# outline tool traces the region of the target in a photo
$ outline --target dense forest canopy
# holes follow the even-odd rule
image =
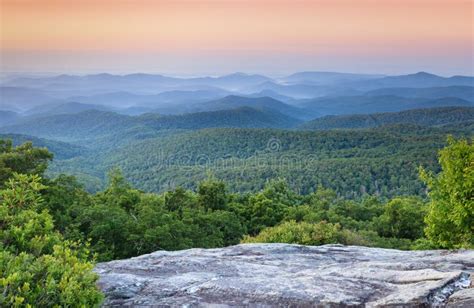
[[[51,141],[47,144],[34,142],[39,145],[54,145],[58,157],[49,168],[48,175],[54,176],[64,172],[76,175],[89,191],[97,191],[104,188],[105,177],[109,169],[118,166],[123,170],[124,174],[137,188],[152,192],[161,192],[180,186],[187,188],[196,188],[199,181],[205,179],[207,171],[211,171],[218,177],[229,183],[229,190],[236,192],[257,191],[262,188],[268,178],[286,178],[292,188],[304,194],[309,193],[319,185],[334,189],[339,195],[349,198],[358,198],[367,193],[389,197],[401,194],[413,194],[424,195],[424,189],[415,169],[420,165],[434,171],[439,171],[436,162],[436,151],[445,145],[445,136],[449,133],[459,137],[471,135],[472,127],[459,125],[434,128],[416,126],[400,125],[367,130],[351,131],[304,132],[263,129],[249,129],[221,128],[192,131],[164,131],[158,136],[134,137],[119,135],[115,137],[95,139],[69,149]]]
[[[148,192],[162,192],[179,187],[196,189],[199,182],[205,179],[207,172],[212,172],[218,178],[226,181],[230,192],[255,192],[263,188],[267,180],[273,178],[285,178],[291,188],[302,194],[312,193],[317,185],[330,188],[343,198],[358,199],[367,194],[389,198],[399,195],[411,195],[426,196],[425,188],[416,171],[419,165],[434,172],[440,171],[436,161],[436,151],[443,147],[448,134],[458,137],[470,137],[474,129],[473,107],[449,107],[409,110],[400,112],[360,115],[323,117],[297,127],[301,122],[282,112],[288,112],[287,106],[271,98],[249,99],[231,95],[224,99],[211,101],[207,104],[219,108],[226,106],[241,106],[236,109],[209,111],[176,115],[161,115],[154,113],[131,116],[110,111],[88,110],[75,113],[44,115],[24,119],[15,125],[0,128],[5,133],[0,136],[13,139],[16,145],[31,139],[36,146],[46,146],[56,155],[46,174],[51,177],[64,173],[75,175],[90,193],[105,189],[107,173],[111,168],[118,167],[135,187]],[[275,103],[276,109],[268,108]]]

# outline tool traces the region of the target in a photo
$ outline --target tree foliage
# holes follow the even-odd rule
[[[384,211],[382,215],[378,217],[376,223],[379,234],[386,237],[405,238],[414,240],[423,237],[424,222],[423,220],[426,214],[426,207],[421,199],[413,197],[398,198],[394,198],[384,206]]]
[[[427,226],[425,230],[428,239],[436,246],[444,248],[470,247],[474,247],[474,145],[464,139],[456,140],[451,137],[448,140],[448,146],[441,150],[439,154],[439,161],[442,170],[436,177],[431,173],[421,169],[421,178],[427,183],[429,190],[429,196],[431,200],[429,207],[429,211],[426,219]]]
[[[0,138],[0,188],[2,188],[2,184],[14,174],[12,173],[33,174],[42,175],[47,168],[47,164],[54,156],[45,148],[34,148],[31,142],[26,142],[20,146],[14,147],[12,141],[8,139],[4,140]]]
[[[102,301],[102,295],[95,285],[98,277],[92,272],[93,264],[88,261],[89,253],[87,247],[82,247],[77,243],[65,241],[59,232],[55,230],[52,216],[45,210],[40,210],[40,206],[43,201],[39,191],[47,188],[40,183],[40,178],[36,175],[13,174],[0,193],[0,306],[27,307],[37,306],[41,307],[64,306],[74,307],[87,306],[96,306]]]

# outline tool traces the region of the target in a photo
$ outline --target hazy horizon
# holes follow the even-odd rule
[[[271,65],[265,66],[263,62],[259,64],[257,69],[245,69],[245,63],[240,63],[234,67],[227,69],[212,69],[214,65],[207,65],[200,69],[195,69],[191,64],[188,66],[181,64],[182,68],[178,69],[176,65],[169,67],[145,68],[151,64],[138,65],[133,68],[90,67],[60,68],[54,68],[48,69],[40,67],[35,68],[35,64],[24,67],[12,67],[3,65],[11,61],[4,59],[0,59],[0,72],[4,74],[9,73],[32,74],[48,74],[57,75],[61,74],[82,75],[104,73],[119,75],[133,74],[135,73],[158,74],[177,77],[208,76],[221,76],[241,72],[247,74],[259,74],[271,77],[278,77],[285,76],[300,72],[329,72],[342,73],[365,74],[400,75],[404,75],[413,74],[419,72],[425,72],[445,77],[460,75],[467,76],[474,76],[474,66],[468,66],[463,69],[457,69],[450,63],[441,64],[442,68],[423,66],[418,66],[408,63],[402,66],[399,64],[395,67],[381,63],[379,67],[363,68],[351,67],[350,65],[318,66],[293,66],[286,68],[278,69]],[[181,58],[177,58],[175,62],[180,62]],[[230,63],[236,62],[229,58]],[[6,58],[4,55],[0,55],[2,58]]]
[[[176,1],[122,0],[112,3],[97,0],[71,1],[55,1],[49,0],[27,1],[0,0],[1,11],[0,44],[1,48],[0,71],[24,72],[91,73],[105,72],[120,73],[146,72],[173,75],[222,75],[238,71],[276,76],[302,71],[326,71],[396,75],[424,71],[444,76],[459,75],[474,75],[473,18],[473,2],[461,0],[372,1],[368,0],[356,1],[339,0],[333,1]]]
[[[103,71],[100,70],[96,71],[0,71],[0,74],[4,77],[8,76],[12,77],[16,75],[20,76],[41,77],[53,77],[62,75],[77,76],[82,76],[106,74],[118,76],[124,76],[136,74],[154,75],[158,75],[175,78],[190,78],[213,77],[214,78],[237,74],[252,75],[259,75],[275,79],[291,76],[291,75],[301,73],[325,73],[348,74],[373,75],[388,76],[397,76],[412,75],[420,73],[426,73],[446,78],[458,76],[474,77],[474,74],[442,74],[430,71],[408,71],[395,74],[396,73],[372,72],[365,72],[325,70],[310,70],[290,71],[287,73],[265,73],[257,71],[253,72],[245,71],[231,71],[219,73],[211,72],[207,72],[192,74],[152,71]]]

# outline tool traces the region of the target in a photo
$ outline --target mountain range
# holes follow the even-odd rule
[[[433,98],[454,97],[473,102],[474,77],[462,76],[443,77],[423,72],[405,75],[393,76],[323,72],[301,72],[284,77],[273,78],[261,75],[238,73],[217,77],[202,77],[182,78],[151,74],[138,74],[118,75],[106,74],[84,75],[64,75],[41,77],[14,77],[5,79],[0,85],[0,110],[23,112],[39,106],[73,102],[107,106],[125,113],[135,114],[153,111],[165,114],[169,114],[196,111],[195,107],[188,109],[190,105],[218,99],[231,95],[237,96],[258,97],[267,96],[288,104],[298,105],[300,100],[312,100],[324,97],[387,96],[396,96],[410,98]]]
[[[474,78],[466,76],[443,77],[423,72],[414,74],[395,76],[322,72],[303,72],[277,78],[239,73],[218,77],[180,78],[149,74],[114,75],[102,74],[80,76],[70,75],[5,78],[0,87],[0,137],[13,139],[17,143],[31,139],[37,146],[48,146],[57,158],[48,170],[50,176],[64,172],[75,175],[92,191],[103,185],[108,169],[118,165],[137,187],[149,191],[160,191],[180,185],[191,187],[207,173],[199,166],[187,163],[189,158],[203,157],[212,164],[219,160],[238,165],[227,168],[211,165],[209,169],[232,183],[236,190],[248,191],[261,188],[266,178],[285,177],[305,192],[319,185],[333,188],[349,197],[358,195],[361,190],[388,196],[396,194],[417,194],[424,190],[418,179],[416,169],[421,163],[435,168],[436,162],[435,151],[443,146],[447,134],[471,137],[474,131]],[[185,159],[185,163],[172,161],[163,163],[161,153],[173,158]],[[357,177],[357,183],[344,180]],[[396,184],[389,181],[393,178],[400,179]],[[359,176],[346,177],[355,171]]]

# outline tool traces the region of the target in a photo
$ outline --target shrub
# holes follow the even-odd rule
[[[241,243],[283,243],[307,245],[320,245],[337,243],[347,245],[351,245],[375,247],[404,249],[407,250],[411,248],[412,241],[407,239],[389,238],[380,237],[375,231],[365,231],[367,230],[355,231],[341,228],[339,224],[328,223],[324,221],[316,223],[288,221],[277,226],[264,229],[258,235],[253,237],[249,236],[244,237]]]
[[[63,242],[62,236],[55,230],[52,218],[47,211],[37,212],[42,199],[38,192],[46,187],[40,184],[39,176],[14,174],[12,178],[7,181],[5,189],[0,192],[0,306],[49,307],[53,306],[86,307],[99,305],[102,299],[102,295],[95,285],[98,276],[92,272],[93,264],[88,261],[89,253],[87,247],[81,247],[79,243]]]
[[[242,243],[286,243],[308,245],[318,245],[334,243],[338,243],[339,239],[339,232],[340,228],[339,225],[325,222],[321,222],[314,224],[305,222],[287,221],[277,226],[264,229],[258,235],[254,237],[247,236],[243,239]]]

